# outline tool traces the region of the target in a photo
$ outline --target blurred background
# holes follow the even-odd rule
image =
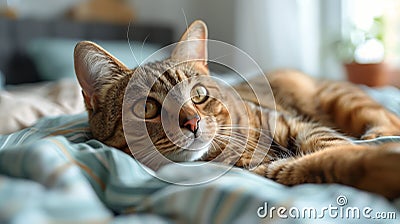
[[[157,48],[176,41],[184,31],[188,23],[198,19],[204,20],[209,28],[209,38],[226,42],[234,45],[249,54],[260,66],[266,72],[281,68],[295,68],[316,77],[335,79],[348,79],[356,83],[362,83],[370,86],[399,85],[400,81],[398,70],[400,63],[400,15],[400,1],[395,0],[217,0],[47,0],[0,0],[0,69],[7,84],[17,84],[23,82],[47,81],[67,77],[73,77],[72,53],[74,44],[79,40],[86,39],[99,41],[105,48],[132,67]],[[131,65],[132,57],[127,41],[127,33],[133,42],[133,51],[140,51],[140,56]],[[233,57],[232,63],[244,63]]]

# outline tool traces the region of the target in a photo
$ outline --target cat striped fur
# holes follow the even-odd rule
[[[164,60],[145,64],[133,69],[129,69],[99,46],[91,42],[79,42],[75,49],[75,69],[85,100],[91,130],[95,138],[134,156],[147,166],[157,169],[170,160],[179,162],[183,161],[210,160],[238,166],[288,186],[305,183],[340,183],[393,198],[400,196],[400,144],[384,144],[376,146],[353,144],[353,139],[371,139],[381,136],[400,135],[400,119],[367,96],[359,87],[345,82],[319,81],[297,71],[283,70],[266,75],[273,92],[264,96],[266,100],[259,102],[251,93],[250,86],[263,93],[266,87],[259,83],[259,77],[235,86],[236,95],[227,87],[219,84],[210,77],[207,65],[207,27],[202,21],[195,21],[187,30],[169,58]]]

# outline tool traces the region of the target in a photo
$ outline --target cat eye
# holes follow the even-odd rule
[[[207,90],[204,86],[198,85],[194,87],[191,92],[191,99],[193,103],[198,104],[204,103],[208,98],[208,94]]]
[[[133,111],[138,117],[146,119],[150,119],[154,118],[158,116],[160,112],[160,107],[159,103],[156,100],[149,98],[147,100],[145,99],[138,101],[133,107]]]

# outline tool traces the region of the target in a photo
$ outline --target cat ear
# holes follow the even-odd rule
[[[98,45],[89,41],[82,41],[77,44],[74,50],[74,66],[76,75],[81,86],[86,105],[90,109],[95,109],[97,101],[103,96],[102,92],[106,91],[108,85],[112,84],[112,80],[117,80],[124,76],[124,72],[129,70],[124,64]]]
[[[183,35],[180,41],[175,48],[172,53],[171,58],[185,61],[188,60],[198,60],[203,67],[207,67],[207,27],[205,23],[200,20],[196,20],[191,24]]]

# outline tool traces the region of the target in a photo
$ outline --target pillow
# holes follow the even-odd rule
[[[4,90],[0,90],[0,135],[11,133],[30,126],[37,122],[41,117],[50,116],[56,116],[64,114],[74,114],[81,113],[85,111],[84,101],[81,93],[81,89],[77,81],[70,79],[65,79],[60,81],[26,84],[22,84],[13,86],[9,86]]]
[[[27,53],[34,63],[39,73],[40,79],[46,81],[58,80],[62,78],[74,78],[75,76],[73,57],[74,46],[79,42],[79,40],[71,39],[57,39],[51,38],[49,39],[36,39],[28,43],[27,48]],[[132,41],[131,42],[132,51],[131,50],[127,41],[94,41],[108,51],[124,63],[127,67],[132,68],[137,67],[141,63],[149,56],[162,47],[156,44],[149,44],[147,43],[142,46],[142,42]],[[161,60],[167,56],[164,54],[157,54],[156,60]],[[132,52],[134,52],[136,59],[133,57]]]

